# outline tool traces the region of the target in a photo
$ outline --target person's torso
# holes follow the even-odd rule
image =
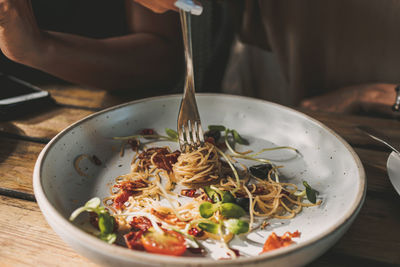
[[[294,94],[292,103],[302,98],[316,95],[348,85],[376,82],[396,83],[400,82],[400,0],[383,1],[379,0],[327,0],[323,1],[315,0],[260,0],[248,2],[253,10],[253,15],[257,12],[261,17],[262,25],[267,37],[268,46],[277,57],[281,70],[290,90]],[[245,19],[249,20],[256,19],[256,15]],[[262,39],[260,35],[250,38]]]

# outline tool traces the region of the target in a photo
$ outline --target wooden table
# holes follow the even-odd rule
[[[46,143],[60,131],[72,123],[98,110],[127,101],[127,99],[108,95],[105,91],[91,90],[69,85],[49,85],[45,89],[49,90],[58,105],[42,112],[34,112],[18,119],[0,123],[0,266],[14,266],[25,265],[48,266],[94,266],[90,261],[80,256],[61,240],[46,223],[35,201],[32,186],[32,173],[37,156]],[[341,266],[345,265],[360,266],[369,266],[400,265],[400,198],[391,185],[386,173],[386,160],[390,152],[384,147],[356,131],[354,126],[359,124],[370,125],[386,133],[394,143],[400,144],[400,122],[396,120],[306,112],[311,116],[319,120],[334,130],[350,143],[362,160],[367,176],[367,197],[359,215],[349,230],[339,242],[326,253],[311,264],[311,266]]]

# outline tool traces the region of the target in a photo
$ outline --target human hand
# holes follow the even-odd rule
[[[142,5],[156,13],[164,13],[170,10],[174,10],[176,11],[178,10],[176,6],[174,5],[176,1],[177,0],[133,0],[136,2]]]
[[[41,43],[43,35],[37,25],[32,8],[30,0],[0,0],[0,48],[5,56],[16,62],[29,65],[28,61],[33,56],[38,55],[37,49]]]
[[[395,89],[396,85],[392,84],[385,84],[368,84],[345,87],[331,92],[324,95],[306,99],[301,102],[300,107],[315,111],[322,111],[339,113],[356,114],[364,113],[367,114],[373,114],[382,116],[393,117],[393,112],[391,108],[395,101],[396,95]]]

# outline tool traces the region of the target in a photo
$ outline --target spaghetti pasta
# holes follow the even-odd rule
[[[265,165],[265,169],[270,168],[265,177],[259,177],[250,172],[247,166],[240,162],[239,159],[253,160],[257,162],[270,163],[268,159],[253,158],[261,153],[248,154],[252,151],[240,152],[234,150],[228,145],[228,150],[235,153],[227,154],[213,143],[206,142],[203,146],[193,151],[173,151],[168,147],[153,147],[141,151],[137,151],[131,163],[131,172],[116,178],[111,190],[111,196],[104,199],[103,203],[109,210],[121,229],[142,229],[143,233],[131,233],[124,239],[132,243],[126,245],[131,248],[142,248],[136,237],[152,230],[151,225],[159,233],[163,231],[176,231],[193,241],[210,238],[221,241],[222,246],[233,259],[237,254],[229,248],[228,243],[234,235],[248,232],[254,229],[256,220],[260,218],[264,221],[269,218],[290,219],[300,213],[303,207],[315,206],[321,204],[321,199],[314,203],[304,202],[304,194],[299,195],[297,185],[280,181],[278,171],[282,166]],[[132,223],[144,222],[148,220],[146,224],[133,227]],[[189,187],[179,193],[179,187]],[[249,222],[241,217],[248,215]],[[145,219],[134,219],[141,216]]]

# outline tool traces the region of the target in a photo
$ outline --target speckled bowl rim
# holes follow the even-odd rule
[[[149,101],[156,100],[181,97],[181,95],[175,94],[140,99],[108,108],[90,115],[80,120],[63,130],[58,134],[47,144],[38,157],[34,170],[33,177],[33,183],[34,193],[39,206],[42,211],[46,216],[48,220],[52,220],[53,224],[56,224],[83,246],[90,246],[92,249],[97,248],[98,252],[102,252],[107,253],[110,257],[119,258],[121,257],[129,261],[142,261],[151,264],[165,264],[188,265],[188,258],[159,255],[156,257],[152,254],[134,251],[118,246],[112,246],[85,232],[71,223],[60,214],[47,198],[42,185],[42,181],[41,177],[43,160],[45,159],[48,152],[58,141],[62,137],[72,129],[95,117],[127,106]],[[241,257],[234,259],[220,261],[208,258],[190,258],[194,265],[203,265],[218,266],[229,265],[233,263],[237,264],[256,263],[270,260],[288,255],[309,247],[318,242],[333,235],[338,232],[350,222],[358,213],[364,201],[366,193],[366,180],[364,168],[358,156],[351,146],[341,137],[332,130],[317,120],[305,114],[285,106],[263,100],[242,96],[225,94],[205,93],[199,93],[198,96],[218,97],[242,99],[249,101],[265,103],[290,112],[296,115],[309,120],[330,133],[334,136],[345,146],[352,156],[357,166],[359,174],[359,186],[355,201],[353,202],[350,210],[345,214],[341,215],[340,219],[332,226],[311,239],[296,245],[290,246],[256,256],[250,257]]]

